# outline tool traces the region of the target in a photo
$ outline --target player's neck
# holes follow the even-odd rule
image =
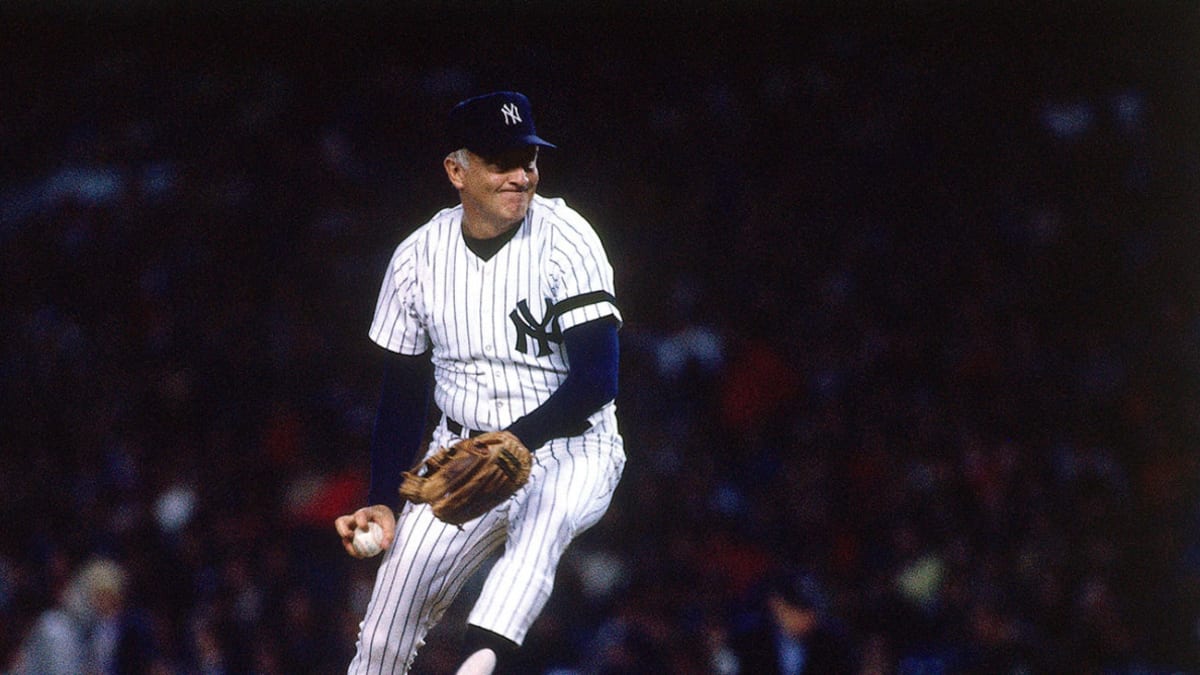
[[[478,238],[468,234],[465,227],[463,231],[464,240],[468,248],[480,258],[486,261],[491,259],[507,242],[513,238],[519,229],[520,222],[499,235],[487,238]]]
[[[490,222],[482,218],[472,218],[464,216],[462,223],[462,231],[466,237],[477,240],[486,240],[510,234],[518,228],[523,221],[519,220],[509,223],[500,223]]]

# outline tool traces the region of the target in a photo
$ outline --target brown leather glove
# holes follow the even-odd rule
[[[429,503],[436,517],[447,523],[459,525],[482,515],[509,498],[528,481],[532,465],[532,454],[512,432],[485,432],[473,438],[464,439],[447,448],[441,448],[411,470],[404,472],[399,491],[401,498],[415,503]]]

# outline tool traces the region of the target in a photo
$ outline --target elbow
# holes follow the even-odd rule
[[[599,377],[594,380],[589,388],[592,395],[592,401],[596,410],[615,400],[618,393],[618,383],[615,378],[605,377]]]
[[[611,381],[602,383],[601,392],[601,406],[605,405],[615,400],[619,392],[618,382],[615,379]]]

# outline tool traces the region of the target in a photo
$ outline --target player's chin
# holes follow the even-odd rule
[[[500,209],[502,219],[510,223],[514,223],[524,219],[528,210],[528,202],[518,204],[510,204]]]

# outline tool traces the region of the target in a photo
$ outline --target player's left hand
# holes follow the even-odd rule
[[[338,517],[335,521],[335,528],[347,553],[356,558],[363,557],[355,549],[353,545],[354,534],[356,530],[366,530],[370,521],[379,524],[383,532],[382,547],[385,551],[393,544],[396,523],[394,511],[388,506],[380,504],[360,508],[352,514]]]
[[[508,499],[527,483],[532,467],[532,455],[517,436],[507,431],[498,431],[460,440],[448,448],[440,448],[412,470],[403,473],[399,493],[401,497],[415,504],[429,504],[438,520],[457,526],[480,516]]]

